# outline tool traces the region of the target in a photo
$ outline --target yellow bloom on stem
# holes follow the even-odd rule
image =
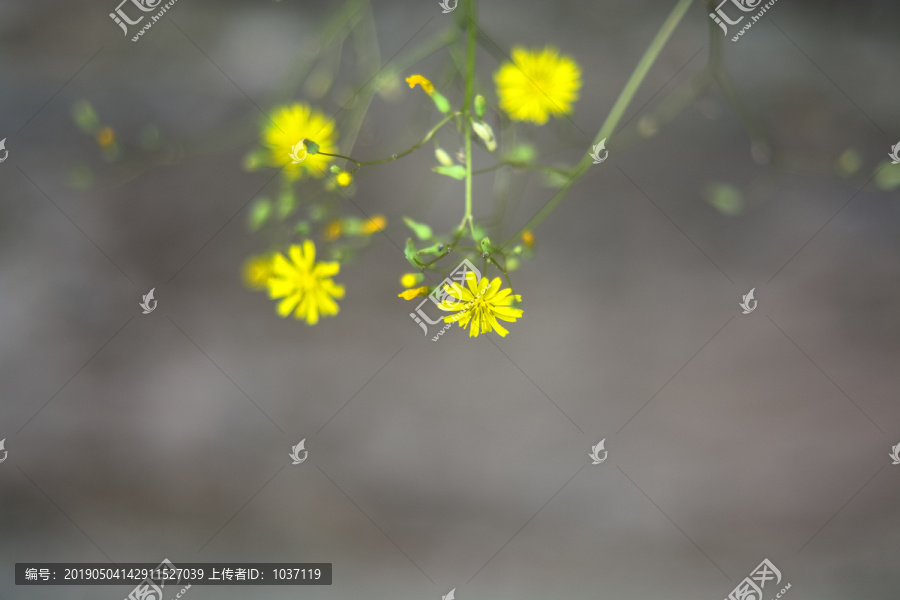
[[[369,219],[363,224],[362,228],[363,234],[372,234],[383,230],[387,224],[386,218],[382,215],[375,215]]]
[[[406,81],[411,89],[418,85],[430,96],[434,91],[434,85],[428,79],[421,75],[417,74],[406,78]]]
[[[403,291],[397,296],[407,300],[411,300],[414,298],[422,296],[427,296],[429,293],[429,288],[426,286],[422,286],[417,288],[411,288]]]
[[[302,246],[292,244],[288,250],[290,260],[280,253],[274,255],[272,261],[273,276],[268,279],[269,297],[275,299],[284,298],[278,304],[276,309],[279,316],[286,317],[293,312],[296,319],[305,319],[310,326],[319,322],[319,316],[330,316],[338,314],[339,307],[335,300],[343,298],[345,294],[344,286],[333,282],[332,277],[340,272],[339,262],[325,262],[315,263],[315,244],[307,239]]]
[[[514,322],[523,315],[523,310],[511,306],[514,301],[521,301],[521,295],[512,295],[510,289],[501,289],[502,283],[499,276],[490,281],[485,277],[476,283],[475,273],[467,272],[467,289],[457,284],[445,285],[444,289],[450,296],[437,306],[443,311],[460,311],[453,315],[444,317],[445,322],[450,323],[457,321],[462,329],[471,324],[468,336],[473,337],[493,331],[504,337],[509,333],[498,321]]]
[[[283,172],[288,179],[295,180],[308,175],[322,178],[332,158],[321,154],[303,154],[306,150],[299,150],[304,157],[299,163],[295,163],[290,155],[297,144],[303,139],[311,140],[317,144],[319,152],[337,153],[336,143],[337,135],[333,122],[320,111],[305,104],[296,104],[279,107],[272,113],[272,117],[262,131],[262,143],[268,152],[269,166],[284,167]]]
[[[253,290],[261,290],[266,288],[269,279],[272,275],[272,257],[264,255],[250,257],[246,260],[243,266],[242,273],[242,280],[246,287]]]
[[[352,177],[349,172],[343,171],[337,175],[335,180],[338,185],[342,187],[348,187],[352,181]]]
[[[511,55],[513,63],[505,62],[494,75],[500,107],[513,121],[530,121],[542,126],[546,123],[549,115],[559,117],[572,112],[572,104],[577,101],[581,84],[581,69],[573,59],[567,56],[561,56],[556,48],[548,46],[542,51],[537,50],[531,51],[521,47],[513,47]]]

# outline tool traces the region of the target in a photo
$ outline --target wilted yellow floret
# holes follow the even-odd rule
[[[548,46],[542,51],[537,50],[531,51],[521,47],[514,47],[511,53],[513,63],[505,62],[494,75],[500,107],[513,121],[529,121],[541,125],[547,122],[549,115],[559,117],[572,112],[572,105],[578,98],[578,93],[581,86],[581,69],[572,58],[560,55],[558,49]]]
[[[369,219],[363,224],[362,229],[363,233],[368,234],[372,234],[381,231],[385,228],[387,223],[386,218],[382,215],[375,215]]]
[[[415,74],[405,79],[411,89],[415,87],[415,85],[419,85],[427,94],[431,95],[434,91],[434,85],[428,79],[421,75]]]
[[[113,130],[109,127],[104,127],[97,132],[96,141],[100,146],[105,148],[114,143],[115,137]]]
[[[339,219],[331,222],[327,225],[325,230],[323,236],[326,241],[332,241],[336,239],[341,236],[342,230],[342,225]]]
[[[522,240],[526,247],[530,248],[534,246],[534,240],[535,242],[534,234],[530,231],[526,231],[522,233]]]
[[[408,300],[422,296],[427,296],[429,292],[429,288],[426,286],[422,286],[417,288],[411,288],[403,291],[397,296]]]

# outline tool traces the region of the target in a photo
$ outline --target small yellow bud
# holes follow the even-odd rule
[[[402,275],[400,281],[403,286],[407,288],[410,288],[417,285],[422,279],[422,275],[418,273],[407,273]]]
[[[338,174],[336,178],[336,182],[339,186],[344,187],[349,186],[352,181],[352,175],[348,172],[345,171]]]
[[[534,246],[535,239],[533,233],[530,231],[525,231],[522,235],[522,240],[526,247],[531,248]]]
[[[387,224],[386,218],[382,215],[375,215],[366,221],[362,228],[363,233],[368,234],[372,234],[383,230]]]
[[[341,236],[342,230],[342,224],[338,219],[329,223],[326,227],[324,234],[324,239],[327,241],[332,241],[336,239]]]
[[[97,143],[102,147],[107,147],[112,144],[115,140],[115,136],[113,130],[109,127],[102,127],[97,134],[96,139]]]

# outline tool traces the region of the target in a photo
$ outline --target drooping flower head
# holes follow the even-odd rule
[[[474,337],[494,331],[504,338],[509,332],[498,321],[514,322],[523,315],[523,310],[511,307],[514,301],[521,301],[521,295],[512,295],[510,289],[502,289],[501,279],[497,277],[490,281],[485,277],[476,282],[475,274],[469,271],[466,275],[468,290],[459,284],[445,285],[444,290],[450,296],[437,306],[443,311],[459,311],[443,318],[446,323],[458,322],[460,327],[464,328],[470,324],[469,336]]]
[[[330,316],[338,314],[340,308],[334,300],[344,298],[345,290],[343,285],[335,283],[331,278],[340,272],[339,262],[315,262],[315,244],[307,239],[302,246],[292,245],[288,250],[289,259],[280,253],[274,255],[272,261],[272,275],[268,280],[269,296],[274,299],[284,298],[278,304],[276,309],[279,316],[286,317],[293,312],[295,318],[305,320],[310,325],[315,325],[321,316]]]
[[[320,152],[337,153],[336,143],[337,135],[333,122],[320,111],[302,103],[297,103],[292,105],[279,107],[271,114],[271,121],[267,122],[262,133],[262,142],[268,153],[268,162],[270,166],[285,167],[283,172],[288,179],[295,180],[306,176],[323,177],[331,158],[320,154],[311,154],[301,147],[295,155],[302,159],[297,163],[291,156],[298,143],[305,139],[316,143]]]
[[[543,50],[530,50],[520,47],[513,48],[511,53],[512,63],[506,61],[494,75],[500,107],[513,121],[528,121],[541,125],[547,122],[549,115],[560,117],[571,113],[581,87],[581,69],[571,57],[560,55],[556,48],[548,46]]]

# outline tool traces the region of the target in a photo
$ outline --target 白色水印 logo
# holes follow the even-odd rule
[[[131,9],[131,5],[143,13],[156,12],[156,15],[149,15],[150,20],[144,23],[132,38],[132,42],[137,42],[144,33],[158,21],[159,21],[168,9],[172,7],[177,0],[170,0],[163,5],[163,0],[122,0],[113,12],[109,14],[110,18],[122,29],[125,36],[129,36],[129,26],[135,26],[140,24],[148,15],[141,15],[132,11],[132,14],[140,15],[136,19],[132,19],[123,9],[123,5],[131,4],[127,8]]]
[[[744,21],[746,15],[742,15],[736,19],[732,20],[722,7],[729,3],[733,4],[736,8],[745,13],[759,10],[756,15],[750,15],[750,21],[746,22],[737,32],[735,36],[731,38],[733,42],[737,42],[744,33],[763,16],[766,11],[773,6],[777,0],[769,0],[763,4],[763,0],[724,0],[716,7],[715,12],[709,14],[710,18],[721,28],[726,36],[729,35],[728,29],[728,25],[737,25]]]
[[[430,334],[428,325],[436,325],[442,322],[446,323],[443,328],[432,337],[432,341],[437,341],[463,314],[467,310],[490,288],[490,282],[483,290],[479,290],[472,300],[468,302],[461,301],[462,291],[470,281],[475,285],[469,287],[477,289],[482,276],[480,271],[467,259],[465,259],[417,306],[415,313],[410,313],[410,317],[421,327],[426,337]],[[453,315],[448,316],[442,315],[432,320],[421,307],[429,300],[442,312],[457,312]]]

